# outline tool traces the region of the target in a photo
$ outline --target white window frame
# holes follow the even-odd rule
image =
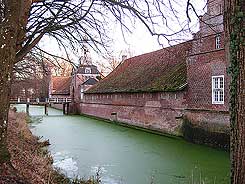
[[[87,67],[86,69],[85,67],[85,74],[91,74],[92,73],[92,69]]]
[[[215,47],[216,49],[220,49],[221,47],[221,35],[219,34],[217,34],[215,38]]]
[[[84,97],[84,90],[81,86],[80,93],[80,95],[81,101]]]
[[[224,97],[225,99],[224,88],[225,86],[224,85],[225,81],[224,83],[224,75],[220,75],[216,76],[212,76],[212,104],[224,104]],[[221,77],[223,79],[223,83],[221,83],[221,79],[220,81]],[[214,82],[217,82],[218,87],[216,87],[216,83]],[[221,100],[221,95],[223,95],[222,99]],[[217,79],[219,80],[214,80]],[[216,99],[217,98],[219,99]]]

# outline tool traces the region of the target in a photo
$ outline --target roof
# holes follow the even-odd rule
[[[97,83],[99,81],[93,78],[90,78],[83,83],[81,84],[84,85],[93,85]]]
[[[53,88],[54,92],[52,92],[52,95],[69,95],[70,93],[70,87],[72,78],[70,77],[52,77]]]
[[[86,67],[87,68],[91,68],[91,73],[89,74],[100,74],[97,68],[97,66],[93,65],[80,65],[78,69],[77,68],[77,73],[80,74],[88,74],[86,73],[85,72]]]
[[[134,57],[126,60],[121,64],[110,74],[105,78],[89,89],[86,93],[104,93],[127,92],[148,92],[171,91],[176,91],[183,90],[187,83],[187,71],[186,60],[188,51],[191,49],[191,42],[186,42],[174,46],[165,48],[160,50],[148,53]]]

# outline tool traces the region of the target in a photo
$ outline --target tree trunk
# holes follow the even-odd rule
[[[230,49],[229,58],[230,66],[229,70],[232,77],[230,87],[230,94],[231,132],[231,184],[245,184],[245,66],[244,55],[245,51],[244,46],[244,40],[245,36],[244,27],[245,26],[244,22],[245,4],[243,0],[225,0],[225,31],[228,38],[227,43]]]
[[[12,71],[10,67],[7,67],[12,65],[10,57],[6,54],[3,54],[4,50],[8,50],[6,49],[0,49],[0,85],[0,99],[1,103],[0,110],[0,163],[5,163],[3,162],[9,161],[10,157],[6,147],[7,129],[8,116],[9,102],[9,97],[10,81],[9,79]],[[5,61],[4,63],[1,61]]]
[[[11,78],[14,62],[15,64],[16,52],[16,45],[19,23],[19,13],[20,1],[13,0],[9,0],[5,2],[6,14],[1,18],[0,27],[0,100],[1,104],[0,109],[0,164],[4,163],[9,161],[10,157],[8,152],[6,143],[7,139],[7,130],[8,114],[9,106],[10,84]]]
[[[40,2],[40,0],[9,0],[5,1],[1,1],[1,5],[4,10],[2,14],[0,14],[0,100],[1,104],[0,109],[0,164],[4,163],[9,161],[10,157],[6,146],[7,140],[7,133],[8,113],[9,107],[10,85],[11,77],[13,69],[14,64],[19,61],[17,56],[20,52],[23,46],[25,40],[26,28],[28,20],[30,10],[32,3],[36,2]],[[22,56],[18,58],[21,59],[24,55],[23,53],[28,53],[22,51]],[[31,49],[30,47],[28,51]]]

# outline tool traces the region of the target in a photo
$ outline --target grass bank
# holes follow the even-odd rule
[[[1,166],[0,171],[0,184],[6,184],[56,184],[97,184],[101,182],[99,176],[92,177],[92,178],[86,181],[81,179],[77,179],[71,180],[67,178],[52,167],[52,163],[53,161],[51,156],[43,147],[48,145],[48,141],[41,142],[36,136],[32,135],[27,124],[28,118],[25,113],[18,113],[11,110],[9,113],[8,134],[8,141],[7,146],[10,153],[11,157],[10,163]]]

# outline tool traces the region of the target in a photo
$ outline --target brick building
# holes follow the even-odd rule
[[[220,133],[221,137],[216,138],[222,141],[222,137],[228,141],[229,129],[229,83],[230,79],[227,74],[228,63],[226,58],[228,51],[226,53],[223,19],[223,15],[224,1],[220,0],[208,1],[207,13],[200,17],[200,31],[194,35],[194,39],[192,41],[192,47],[187,60],[187,81],[188,85],[187,92],[187,98],[188,104],[185,115],[190,122],[194,123],[197,128],[201,127],[205,130],[210,130]],[[198,138],[198,130],[194,137]],[[199,139],[203,139],[203,137],[199,137]]]
[[[100,77],[100,74],[96,66],[92,65],[80,65],[77,69],[72,72],[71,76],[52,76],[49,85],[49,97],[52,98],[72,98],[74,102],[75,101],[80,101],[84,91],[88,90],[91,86],[97,83]]]
[[[96,83],[97,83],[100,78],[100,74],[96,66],[91,64],[82,64],[78,69],[73,72],[72,77],[71,89],[72,95],[72,99],[73,97],[75,102],[80,102],[81,98],[82,96],[83,98],[83,93]]]
[[[49,98],[71,98],[71,92],[70,87],[71,89],[71,83],[72,77],[56,76],[52,76],[50,81],[49,88]]]
[[[153,52],[127,59],[120,65],[107,77],[86,91],[79,106],[80,113],[120,122],[126,124],[153,130],[165,133],[183,136],[192,141],[204,143],[227,148],[229,140],[229,115],[228,110],[229,96],[228,92],[229,78],[226,71],[227,69],[226,55],[224,41],[225,37],[223,27],[223,0],[208,1],[207,13],[200,17],[200,30],[194,35],[192,40],[187,42]]]

